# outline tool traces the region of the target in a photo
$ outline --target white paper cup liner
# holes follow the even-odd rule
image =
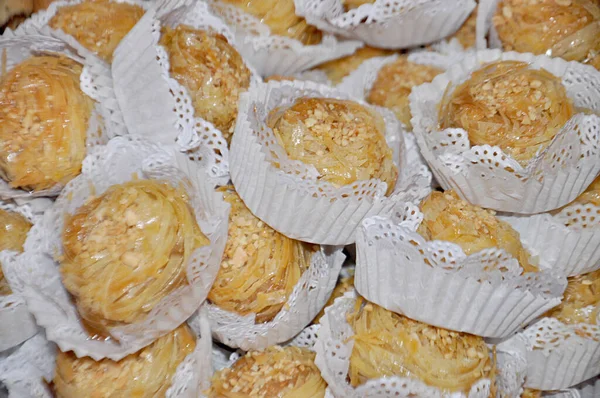
[[[322,376],[328,384],[333,396],[339,398],[375,398],[410,397],[431,398],[435,397],[454,398],[466,397],[471,398],[490,397],[490,380],[485,378],[473,385],[469,394],[459,393],[445,394],[436,387],[429,386],[416,379],[395,376],[369,380],[368,382],[355,388],[348,383],[347,378],[351,355],[354,342],[351,338],[354,333],[351,326],[347,323],[346,314],[353,309],[356,298],[355,293],[350,292],[335,300],[333,305],[327,308],[323,317],[314,349],[316,353],[315,363],[321,371]],[[516,374],[524,364],[524,360],[513,352],[508,352],[505,356],[498,350],[498,378],[504,381],[497,386],[506,389],[500,391],[507,397],[516,397],[521,386],[514,382],[519,379]]]
[[[451,67],[446,73],[439,75],[430,83],[414,88],[410,96],[413,130],[422,153],[440,184],[446,189],[454,189],[464,199],[485,208],[523,214],[546,212],[564,206],[581,194],[600,172],[600,117],[594,114],[589,115],[577,114],[570,119],[556,136],[547,149],[539,153],[526,169],[499,148],[487,145],[471,147],[467,132],[461,128],[438,130],[438,106],[448,86],[462,83],[475,70],[487,63],[503,60],[515,60],[530,63],[533,69],[543,68],[560,78],[575,106],[600,111],[600,72],[590,66],[555,58],[495,50],[485,50],[465,56],[463,61]]]
[[[365,4],[356,9],[345,12],[341,0],[295,0],[297,14],[306,18],[307,22],[323,30],[349,38],[361,40],[371,46],[376,47],[395,49],[413,47],[437,41],[450,35],[459,29],[475,7],[476,3],[471,0],[458,0],[450,2],[442,0],[377,0],[372,4]]]
[[[416,206],[409,204],[392,218],[373,217],[365,220],[357,233],[357,260],[355,283],[357,291],[367,299],[391,311],[403,314],[410,318],[443,328],[493,338],[507,337],[551,308],[559,304],[567,282],[565,277],[559,277],[547,270],[521,275],[522,269],[515,258],[498,248],[486,249],[467,256],[459,246],[445,241],[427,241],[416,232],[423,218],[422,214]]]
[[[500,216],[501,219],[511,224],[512,227],[520,233],[521,239],[534,255],[538,256],[541,262],[550,267],[556,272],[566,276],[573,276],[588,273],[600,268],[600,208],[591,204],[571,204],[555,215],[546,213],[529,216],[508,215]]]
[[[329,183],[317,180],[318,173],[313,166],[290,160],[284,150],[277,143],[272,131],[266,124],[266,118],[269,112],[277,107],[292,103],[300,97],[322,97],[344,99],[352,98],[332,88],[310,82],[292,81],[273,82],[252,87],[249,92],[241,95],[237,123],[231,146],[230,163],[231,177],[237,191],[249,209],[259,218],[281,233],[291,238],[317,244],[338,245],[352,244],[355,239],[355,229],[363,218],[370,215],[390,214],[400,200],[419,201],[429,193],[431,176],[425,165],[414,162],[408,163],[405,139],[399,123],[389,110],[360,103],[375,109],[383,115],[386,125],[386,140],[394,152],[394,159],[400,174],[392,196],[386,197],[387,184],[376,179],[361,181],[337,189]],[[277,168],[271,164],[272,153],[276,153],[281,167]]]
[[[496,30],[492,21],[492,19],[497,10],[497,7],[500,0],[480,0],[478,9],[476,33],[476,43],[477,49],[494,48],[502,49],[502,45],[500,41]]]
[[[596,325],[566,325],[554,318],[543,318],[508,340],[503,345],[524,345],[526,350],[527,366],[527,372],[525,387],[540,390],[557,390],[569,388],[600,374],[600,327]],[[587,336],[581,332],[586,331]]]
[[[0,382],[8,389],[8,398],[51,398],[54,396],[44,381],[51,381],[53,377],[55,365],[56,349],[55,345],[47,340],[43,333],[39,333],[8,354],[0,354]]]
[[[22,296],[26,298],[28,306],[39,325],[45,328],[48,339],[54,341],[64,351],[73,350],[77,356],[89,356],[97,360],[107,357],[116,361],[151,343],[157,338],[173,330],[195,312],[205,299],[218,272],[227,236],[227,224],[229,207],[207,182],[204,173],[189,161],[190,167],[181,171],[185,164],[174,159],[172,155],[141,139],[129,136],[114,138],[108,145],[85,160],[82,174],[69,183],[52,208],[46,212],[43,219],[33,227],[25,244],[25,251],[7,271],[23,284]],[[159,302],[141,322],[112,328],[110,332],[116,339],[105,341],[91,340],[80,322],[76,308],[61,281],[58,263],[52,258],[62,252],[61,238],[65,215],[74,213],[93,194],[100,195],[111,186],[129,181],[137,174],[137,178],[156,179],[165,179],[176,185],[182,184],[187,190],[201,230],[210,239],[210,244],[195,251],[187,264],[187,276],[189,284],[176,290]]]
[[[255,314],[243,316],[236,313],[224,310],[208,302],[204,305],[207,309],[213,335],[217,340],[230,347],[239,348],[245,351],[252,350],[263,350],[270,346],[283,343],[291,339],[303,330],[310,323],[326,304],[336,284],[345,257],[341,252],[341,248],[323,248],[312,256],[310,268],[304,272],[281,311],[271,321],[262,323],[255,323]],[[194,318],[192,318],[191,325],[196,328]]]

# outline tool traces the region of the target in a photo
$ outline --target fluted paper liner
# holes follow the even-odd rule
[[[390,214],[401,200],[419,201],[429,193],[431,176],[425,165],[407,160],[405,139],[399,123],[391,112],[382,108],[371,107],[381,113],[386,123],[386,140],[394,152],[394,159],[400,173],[394,192],[388,198],[384,195],[387,189],[387,184],[376,179],[361,181],[336,189],[332,184],[317,180],[318,174],[315,168],[297,161],[291,161],[276,141],[270,128],[266,126],[265,120],[269,112],[276,107],[291,103],[300,97],[323,97],[343,99],[352,99],[347,95],[327,86],[301,81],[273,81],[266,84],[258,84],[241,96],[237,122],[231,145],[230,162],[231,177],[237,191],[249,209],[259,218],[281,233],[291,238],[318,244],[337,245],[352,244],[355,239],[355,231],[361,220],[369,215]],[[280,168],[275,167],[271,162],[272,151],[276,151]]]
[[[596,377],[581,383],[568,389],[563,390],[559,391],[546,393],[543,395],[544,397],[559,398],[596,398],[600,396],[600,377]]]
[[[569,203],[582,193],[600,172],[600,117],[595,114],[586,115],[582,113],[574,115],[559,132],[547,149],[539,153],[525,169],[499,148],[487,145],[470,147],[467,131],[460,129],[447,129],[440,131],[438,127],[438,106],[448,86],[459,84],[468,78],[473,71],[490,62],[513,60],[531,63],[532,68],[543,68],[561,79],[569,96],[576,107],[589,109],[596,112],[600,110],[600,72],[590,66],[555,58],[495,50],[485,50],[468,55],[459,63],[451,67],[446,73],[439,75],[430,83],[414,88],[410,96],[413,130],[422,153],[436,178],[444,189],[453,189],[465,200],[485,208],[514,213],[529,214],[551,211]]]
[[[106,357],[116,361],[151,343],[157,338],[173,330],[193,314],[205,299],[218,272],[227,236],[227,225],[229,206],[207,181],[203,171],[188,162],[189,168],[183,161],[176,161],[171,153],[165,152],[141,139],[130,136],[115,138],[103,149],[86,158],[82,174],[69,183],[55,204],[31,230],[25,245],[25,251],[7,272],[20,280],[24,287],[22,293],[38,324],[45,328],[48,339],[53,341],[64,351],[73,350],[77,356],[89,356],[97,360]],[[61,239],[65,215],[74,213],[92,194],[99,195],[111,186],[129,181],[134,177],[150,179],[166,179],[176,186],[180,184],[187,190],[200,228],[210,241],[209,245],[195,250],[187,265],[187,279],[189,284],[176,290],[160,301],[141,322],[112,328],[110,332],[115,339],[103,341],[89,339],[80,321],[76,308],[61,281],[58,264],[55,260],[62,252]]]

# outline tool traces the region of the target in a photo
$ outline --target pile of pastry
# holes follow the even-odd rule
[[[599,397],[600,393],[600,71],[600,3],[592,0],[81,0],[39,1],[9,1],[1,10],[0,151],[0,395],[17,398],[142,397],[427,397]]]

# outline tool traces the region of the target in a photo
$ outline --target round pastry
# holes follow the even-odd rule
[[[56,14],[49,20],[49,26],[54,29],[60,30],[73,37],[84,47],[93,52],[107,62],[111,62],[114,51],[122,40],[142,17],[145,12],[142,7],[124,2],[120,2],[108,0],[88,0],[77,4],[63,6],[57,9]]]
[[[493,18],[493,23],[505,50],[526,53],[543,54],[568,60],[590,63],[596,67],[600,66],[600,3],[596,0],[503,0],[498,4],[496,13]]]
[[[75,398],[88,397],[93,398],[130,397],[147,398],[164,397],[166,392],[171,385],[173,377],[180,363],[195,349],[196,343],[195,337],[187,325],[183,324],[173,331],[161,337],[145,348],[118,361],[107,359],[95,361],[89,357],[77,358],[73,352],[58,352],[54,380],[54,391],[57,398]]]
[[[277,232],[254,216],[239,197],[231,185],[218,190],[224,194],[224,200],[231,205],[228,237],[222,262],[216,279],[208,296],[210,301],[222,309],[243,315],[256,314],[256,323],[271,321],[284,306],[301,276],[310,267],[312,255],[318,247],[292,239]]]
[[[447,90],[440,105],[439,123],[441,129],[452,128],[461,128],[467,131],[471,145],[486,145],[497,146],[525,167],[531,159],[548,146],[559,131],[574,114],[574,107],[560,79],[543,69],[537,70],[529,68],[527,63],[515,61],[501,61],[486,65],[472,74],[471,78],[452,90]]]
[[[110,187],[104,194],[89,201],[66,219],[63,234],[63,256],[60,269],[65,288],[74,296],[77,308],[84,324],[90,333],[98,337],[110,336],[109,328],[119,325],[133,323],[143,319],[163,298],[187,283],[187,266],[194,251],[210,243],[198,225],[186,193],[173,187],[166,182],[155,180],[136,180]]]
[[[599,270],[586,274],[568,278],[568,284],[563,296],[561,304],[548,312],[546,316],[555,318],[567,325],[573,325],[583,323],[593,325],[597,325],[598,312],[600,308],[600,269]]]
[[[352,277],[341,278],[336,285],[329,299],[323,308],[314,320],[313,323],[314,324],[320,323],[321,318],[325,315],[325,309],[333,304],[336,299],[343,296],[347,292],[354,290],[354,276],[350,276]]]
[[[482,337],[442,329],[415,321],[382,308],[359,297],[356,302],[354,311],[348,314],[348,321],[354,332],[354,344],[351,355],[348,373],[351,385],[355,387],[364,384],[369,380],[392,376],[404,377],[417,379],[430,386],[435,387],[447,393],[462,392],[467,394],[473,385],[483,379],[490,379],[493,385],[495,378],[495,365],[485,341]]]
[[[321,377],[321,373],[314,363],[315,354],[307,349],[295,347],[284,347],[273,346],[262,352],[249,352],[230,367],[217,372],[213,377],[211,387],[207,394],[209,398],[226,398],[249,397],[257,398],[278,397],[286,398],[299,397],[321,398],[325,396],[327,384]]]
[[[18,252],[22,252],[27,235],[32,225],[29,221],[19,214],[0,209],[0,251],[9,250]],[[3,274],[1,266],[0,268],[0,296],[11,294],[11,290]]]
[[[386,142],[385,133],[386,127],[382,116],[375,112],[353,101],[324,98],[300,98],[292,106],[274,109],[269,115],[267,122],[272,129],[278,141],[292,160],[298,160],[314,166],[320,174],[319,179],[340,187],[362,180],[377,179],[387,183],[387,195],[393,192],[398,174],[398,170],[393,162],[392,151]]]
[[[83,67],[78,63],[65,57],[55,56],[40,56],[30,58],[16,66],[0,79],[0,175],[11,187],[34,191],[40,191],[65,184],[80,173],[83,160],[86,155],[86,140],[88,125],[94,106],[93,101],[83,93],[80,87],[80,75]]]
[[[430,82],[439,74],[444,71],[431,66],[418,64],[408,61],[408,56],[404,55],[399,57],[396,61],[383,66],[380,70],[368,96],[367,101],[372,104],[388,108],[393,111],[397,118],[410,129],[412,129],[411,120],[411,115],[408,96],[410,95],[413,87]]]
[[[519,263],[525,272],[538,272],[537,268],[532,262],[530,254],[524,249],[520,240],[520,235],[507,223],[496,218],[494,212],[470,204],[462,199],[453,191],[439,192],[435,191],[421,203],[420,208],[423,215],[423,220],[417,231],[422,236],[427,240],[431,241],[435,240],[446,241],[459,245],[467,256],[485,249],[494,248],[502,249],[519,261]]]
[[[225,139],[229,142],[234,129],[239,95],[249,87],[251,74],[239,53],[229,44],[224,36],[183,25],[179,25],[174,29],[164,28],[160,43],[166,50],[169,55],[170,69],[170,75],[186,88],[191,97],[195,112],[195,116],[210,122],[221,131]]]
[[[312,45],[319,44],[322,38],[322,34],[318,29],[313,26],[308,24],[305,19],[296,15],[294,0],[221,0],[225,3],[228,3],[255,17],[270,28],[271,34],[275,35],[288,37],[299,41],[305,45]]]
[[[361,65],[365,61],[371,58],[388,56],[394,53],[391,51],[366,46],[358,49],[354,54],[327,62],[316,67],[316,69],[325,72],[329,80],[335,85],[341,82],[343,78],[347,76]]]

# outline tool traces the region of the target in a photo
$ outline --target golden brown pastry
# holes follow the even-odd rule
[[[376,178],[387,183],[387,194],[393,192],[398,174],[392,158],[392,151],[385,140],[385,124],[381,115],[353,101],[324,98],[299,98],[292,106],[273,110],[268,116],[268,124],[272,129],[279,143],[286,151],[290,159],[313,165],[320,174],[320,179],[339,187],[351,184],[356,181]]]
[[[496,13],[493,18],[493,22],[505,50],[525,53],[544,54],[555,57],[560,57],[570,61],[577,61],[591,64],[597,67],[600,62],[600,3],[596,0],[503,0],[498,5]]]
[[[230,142],[234,127],[237,114],[237,106],[239,95],[249,87],[251,74],[239,53],[229,44],[224,36],[183,25],[179,25],[175,29],[165,28],[160,43],[165,48],[169,55],[171,76],[186,88],[192,100],[196,117],[200,117],[214,124],[222,133],[225,139]]]
[[[537,272],[537,268],[532,262],[530,254],[524,249],[520,240],[520,235],[507,223],[496,218],[494,212],[470,204],[462,199],[453,191],[440,192],[434,191],[421,203],[420,208],[423,214],[423,220],[417,231],[422,236],[427,240],[438,240],[451,242],[460,246],[467,255],[473,254],[485,249],[497,247],[504,250],[518,260],[525,272]]]
[[[600,176],[593,181],[590,185],[574,202],[585,205],[586,204],[592,204],[600,207]]]
[[[368,103],[388,108],[393,111],[397,118],[410,129],[412,129],[411,121],[411,115],[408,96],[410,95],[413,87],[430,82],[439,74],[444,71],[431,66],[418,64],[408,61],[408,55],[399,56],[397,60],[382,67],[379,72],[367,99]]]
[[[547,147],[558,132],[574,114],[574,107],[560,79],[543,69],[538,70],[530,69],[527,63],[512,61],[501,61],[486,65],[473,73],[469,79],[454,89],[447,90],[440,105],[439,123],[441,128],[462,128],[468,132],[470,142],[473,146],[486,144],[499,147],[505,152],[524,166],[541,151]]]
[[[27,235],[32,225],[29,221],[22,216],[20,214],[0,209],[0,251],[9,250],[18,252],[22,252]],[[3,274],[1,266],[0,268],[0,296],[11,294],[11,290]]]
[[[110,187],[103,195],[92,199],[65,220],[63,235],[64,254],[60,269],[65,287],[74,297],[78,311],[89,332],[103,338],[108,336],[112,326],[131,323],[141,320],[164,298],[179,287],[188,284],[186,273],[187,263],[195,250],[210,243],[198,225],[186,193],[160,180],[137,180]]]
[[[121,41],[142,17],[144,13],[143,8],[137,5],[108,0],[87,0],[78,4],[68,5],[59,8],[54,16],[49,22],[49,26],[54,29],[60,30],[73,37],[83,46],[94,53],[107,62],[112,60],[113,53]]]
[[[257,18],[263,23],[268,26],[273,35],[283,36],[298,40],[305,45],[311,45],[320,44],[322,37],[322,33],[315,27],[308,24],[304,18],[296,15],[294,0],[221,0],[225,3],[228,3]]]
[[[274,81],[292,81],[297,80],[292,76],[276,75],[272,75],[264,79],[265,82]]]
[[[20,20],[25,18],[29,16],[33,11],[33,0],[3,0],[0,4],[0,26],[4,26],[8,24],[12,21]],[[13,26],[7,26],[12,28],[16,27],[13,23]]]
[[[153,398],[164,397],[166,392],[172,383],[172,379],[180,363],[195,349],[196,343],[195,337],[187,325],[183,324],[173,331],[161,337],[145,348],[118,361],[107,359],[96,361],[88,357],[77,358],[72,352],[58,352],[54,380],[54,391],[57,398],[105,398],[122,397]]]
[[[47,9],[53,2],[58,1],[56,0],[33,0],[33,12],[36,12]]]
[[[342,3],[346,11],[358,8],[362,5],[365,4],[371,4],[375,3],[375,0],[342,0]]]
[[[83,67],[78,63],[65,57],[48,55],[32,57],[17,65],[0,79],[0,175],[11,187],[34,191],[40,191],[65,184],[80,173],[83,160],[86,155],[86,138],[89,120],[95,103],[80,89],[80,75]]]
[[[337,283],[329,299],[323,308],[314,320],[313,323],[314,324],[320,323],[321,318],[325,315],[325,309],[333,304],[336,299],[343,296],[346,293],[354,290],[354,276],[342,278]]]
[[[459,392],[468,393],[472,386],[483,378],[491,379],[493,385],[495,378],[495,363],[483,338],[464,333],[450,331],[425,324],[387,310],[359,297],[352,312],[347,315],[349,323],[354,331],[354,346],[350,357],[349,378],[352,385],[356,387],[365,383],[369,380],[389,376],[414,378],[445,392]]]
[[[563,296],[561,304],[548,312],[546,316],[555,318],[564,323],[571,325],[583,323],[593,325],[597,323],[598,312],[600,308],[600,269],[599,270],[586,274],[568,278],[568,284]],[[590,306],[594,307],[591,311],[583,309]]]
[[[329,61],[318,66],[315,69],[325,72],[329,80],[335,85],[341,82],[344,77],[345,77],[355,70],[365,61],[371,58],[389,56],[395,52],[366,46],[361,48],[360,48],[353,54],[337,59]]]
[[[318,247],[292,239],[277,232],[254,216],[245,205],[232,186],[219,188],[224,195],[224,200],[231,205],[228,238],[220,270],[208,296],[209,301],[225,310],[235,312],[241,315],[256,314],[256,322],[260,323],[270,321],[277,315],[288,299],[301,276],[310,266],[312,256]]]
[[[477,6],[456,33],[449,37],[448,39],[456,38],[465,49],[473,48],[476,44],[476,32],[477,18],[478,6]]]
[[[542,392],[538,390],[536,390],[525,388],[523,391],[522,395],[521,393],[521,398],[541,398],[542,396]]]
[[[262,352],[249,352],[230,367],[217,372],[213,377],[211,387],[207,394],[209,398],[241,398],[245,397],[260,398],[278,397],[283,398],[320,398],[324,397],[327,386],[314,362],[315,354],[307,349],[295,347],[284,347],[273,346]]]

